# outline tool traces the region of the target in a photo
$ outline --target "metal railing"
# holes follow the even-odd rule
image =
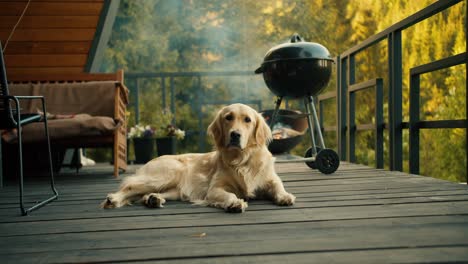
[[[159,79],[161,90],[161,104],[164,109],[168,107],[173,115],[173,123],[176,119],[176,92],[177,86],[174,81],[178,78],[196,78],[196,85],[195,90],[199,91],[203,91],[203,77],[247,77],[256,75],[253,71],[222,71],[215,72],[202,71],[198,72],[156,72],[134,73],[127,73],[126,76],[127,83],[131,83],[129,87],[131,94],[131,101],[128,107],[133,107],[135,112],[135,122],[140,123],[140,80],[147,79]],[[240,100],[212,100],[203,94],[201,94],[196,97],[196,102],[191,102],[196,110],[196,114],[198,121],[198,129],[186,131],[189,135],[194,133],[198,134],[198,148],[201,152],[206,151],[205,141],[206,133],[205,134],[206,127],[204,127],[203,122],[204,115],[202,109],[206,105],[216,105],[236,103]],[[262,100],[243,98],[241,101],[246,104],[255,105],[259,111],[262,109]],[[169,83],[169,87],[167,87],[167,79]],[[168,96],[170,100],[166,100]]]
[[[383,82],[382,78],[378,78],[356,84],[354,84],[349,86],[347,97],[347,125],[350,129],[347,130],[347,136],[348,140],[347,157],[350,162],[356,162],[355,151],[356,131],[370,130],[374,130],[376,135],[375,140],[375,152],[376,168],[384,168],[383,133]],[[355,121],[356,103],[355,105],[356,92],[364,90],[375,87],[375,124],[366,124],[356,125]]]
[[[410,173],[419,174],[419,133],[421,129],[430,128],[434,129],[447,128],[467,128],[468,107],[466,107],[465,119],[457,120],[423,121],[419,120],[420,108],[419,76],[422,74],[462,64],[468,65],[467,52],[462,53],[415,67],[410,70],[410,99],[409,122],[403,122],[402,103],[402,31],[453,6],[463,0],[440,0],[395,24],[342,53],[337,59],[337,93],[322,99],[324,100],[336,97],[337,103],[337,130],[338,152],[342,160],[355,161],[355,142],[354,138],[356,130],[373,129],[377,131],[376,144],[376,167],[383,168],[383,141],[382,130],[389,129],[389,160],[390,170],[403,170],[403,129],[409,129],[409,165]],[[379,78],[364,82],[356,83],[356,63],[355,58],[357,54],[379,43],[387,39],[388,55],[388,85],[389,89],[388,98],[388,124],[383,122],[382,113],[383,109],[382,90],[382,80]],[[376,122],[372,125],[366,125],[356,126],[354,122],[354,93],[362,88],[376,86]],[[468,20],[465,16],[465,26],[468,25]],[[466,152],[468,157],[468,145],[465,145]],[[468,133],[466,133],[466,143],[468,144]],[[465,27],[465,36],[468,36]],[[465,45],[468,47],[468,40]],[[465,105],[468,99],[465,98]]]

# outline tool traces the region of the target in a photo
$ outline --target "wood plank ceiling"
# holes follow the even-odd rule
[[[32,0],[21,21],[18,25],[5,50],[5,61],[8,73],[13,75],[48,74],[63,74],[84,72],[88,57],[99,21],[104,2],[104,0]],[[0,0],[0,39],[3,46],[27,4],[28,0]]]

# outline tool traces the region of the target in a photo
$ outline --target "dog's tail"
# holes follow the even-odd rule
[[[172,180],[164,179],[165,178],[160,179],[149,176],[142,174],[134,174],[124,178],[121,184],[120,189],[123,189],[128,186],[142,186],[139,188],[143,188],[146,189],[145,192],[163,192],[171,188],[174,184]]]

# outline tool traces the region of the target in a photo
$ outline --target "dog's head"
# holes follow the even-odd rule
[[[243,104],[232,104],[221,109],[217,114],[215,118],[208,128],[208,134],[211,135],[215,142],[217,149],[232,149],[243,150],[249,147],[260,146],[266,145],[272,138],[272,134],[270,129],[263,117],[252,108]]]

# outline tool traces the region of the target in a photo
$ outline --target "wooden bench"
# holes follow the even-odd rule
[[[111,100],[104,100],[92,98],[98,104],[102,103],[107,105],[107,115],[120,124],[109,134],[90,135],[83,136],[59,138],[54,139],[52,130],[51,137],[51,141],[52,149],[80,148],[113,147],[114,176],[118,177],[120,170],[126,171],[127,165],[127,137],[126,114],[126,106],[128,103],[128,90],[124,83],[124,73],[122,69],[115,73],[105,74],[97,73],[63,74],[59,75],[55,74],[19,75],[12,75],[8,76],[10,84],[10,93],[15,94],[15,90],[19,90],[25,93],[23,89],[15,89],[15,85],[19,86],[27,84],[36,85],[30,90],[37,90],[45,96],[47,108],[47,112],[54,114],[80,114],[69,112],[75,109],[80,109],[81,113],[86,114],[86,108],[83,109],[84,100],[79,95],[80,84],[86,87],[88,95],[93,88],[88,86],[106,84],[106,87],[110,87],[106,97],[112,96]],[[53,101],[62,90],[72,91],[70,96],[66,95],[62,95],[65,110],[64,112],[60,111],[60,106],[55,105],[62,103]],[[78,102],[67,103],[69,97],[73,97],[78,94]],[[28,106],[30,111],[35,109],[34,106]],[[73,106],[68,107],[71,103]]]

